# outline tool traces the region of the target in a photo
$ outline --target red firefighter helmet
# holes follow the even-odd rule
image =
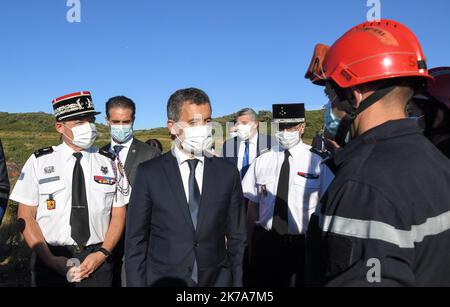
[[[434,82],[429,82],[428,93],[437,100],[445,105],[450,110],[450,67],[440,67],[434,68],[429,70],[430,75],[434,77]]]
[[[425,57],[420,44],[417,38],[412,31],[402,24],[398,22],[390,20],[381,20],[378,22],[365,22],[351,29],[335,42],[330,48],[323,64],[325,72],[326,79],[333,80],[340,88],[347,88],[370,82],[402,77],[420,77],[429,79],[433,79],[428,72]]]

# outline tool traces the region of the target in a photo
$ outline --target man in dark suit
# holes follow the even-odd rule
[[[145,286],[168,285],[170,280],[177,286],[181,282],[188,286],[213,287],[242,286],[242,263],[246,241],[245,220],[241,182],[238,170],[227,162],[210,154],[212,144],[211,121],[211,107],[209,98],[203,91],[191,88],[177,91],[168,100],[168,128],[174,141],[171,152],[140,165],[132,193],[128,212],[125,247],[125,257],[128,286]]]
[[[235,133],[237,136],[226,141],[223,145],[222,153],[223,159],[235,166],[239,171],[242,179],[243,179],[253,161],[263,153],[270,151],[272,143],[272,138],[268,135],[263,134],[259,132],[260,124],[257,118],[256,112],[250,108],[244,108],[237,112],[235,118]],[[246,199],[245,203],[247,218],[246,224],[248,241],[250,242],[258,215],[257,208],[253,206]],[[244,285],[248,285],[249,267],[249,249],[247,248],[244,259]]]
[[[122,96],[110,98],[106,104],[107,119],[106,119],[110,128],[111,136],[111,143],[108,144],[103,148],[117,155],[124,167],[126,175],[131,185],[133,185],[136,174],[137,166],[141,163],[159,156],[160,154],[155,148],[133,137],[133,126],[135,119],[135,114],[136,110],[135,103],[129,98]]]
[[[143,142],[140,141],[133,137],[133,126],[135,119],[135,114],[136,110],[135,103],[129,98],[122,96],[117,96],[108,100],[106,104],[107,123],[110,128],[111,138],[111,143],[107,144],[103,149],[109,151],[115,155],[119,165],[118,171],[124,170],[128,181],[129,185],[122,187],[126,190],[133,186],[135,181],[136,171],[139,164],[143,162],[161,155],[156,149]],[[113,255],[114,261],[114,271],[113,286],[117,287],[126,286],[125,270],[122,259],[124,254],[123,247],[123,238],[116,247]]]
[[[236,113],[235,121],[236,123],[236,132],[237,136],[226,141],[223,145],[222,155],[224,159],[237,167],[241,174],[241,178],[244,177],[250,165],[260,154],[270,150],[272,141],[270,136],[258,132],[260,124],[257,118],[256,112],[250,108],[244,108]]]
[[[10,187],[7,170],[6,161],[4,154],[2,144],[0,139],[0,226],[2,221],[3,217],[6,212],[7,205],[9,193],[10,191]]]

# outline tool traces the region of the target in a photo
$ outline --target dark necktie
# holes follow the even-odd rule
[[[116,145],[112,148],[114,148],[114,152],[117,158],[118,157],[119,157],[120,152],[123,150],[124,146],[120,145]]]
[[[198,159],[187,160],[190,169],[189,182],[189,208],[191,216],[192,221],[195,229],[197,228],[198,215],[200,203],[200,192],[198,184],[195,177],[195,171],[199,161]],[[191,279],[196,283],[198,283],[198,268],[196,259],[195,259],[191,276]]]
[[[189,208],[191,216],[192,221],[195,228],[197,227],[198,211],[199,211],[200,201],[200,192],[198,184],[196,180],[195,173],[196,168],[199,162],[199,160],[197,159],[187,160],[190,169],[189,182]]]
[[[79,246],[85,246],[90,237],[89,219],[89,215],[87,198],[86,193],[85,180],[83,171],[82,167],[80,163],[82,157],[82,153],[74,153],[76,160],[73,172],[72,185],[72,203],[70,219],[71,231],[71,236],[74,240]]]
[[[288,206],[289,186],[290,166],[289,161],[290,153],[286,149],[284,161],[282,165],[278,183],[277,193],[276,198],[274,211],[273,220],[272,230],[281,235],[288,234]]]
[[[245,149],[244,153],[242,166],[241,173],[241,179],[244,178],[245,175],[249,168],[249,140],[248,140],[246,141],[245,142]]]

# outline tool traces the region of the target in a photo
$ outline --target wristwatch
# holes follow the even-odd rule
[[[111,252],[109,252],[106,248],[102,247],[99,250],[99,252],[103,253],[105,255],[107,263],[108,262],[112,259],[111,255],[112,256]]]

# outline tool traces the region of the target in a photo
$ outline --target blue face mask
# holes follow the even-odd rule
[[[110,126],[111,130],[111,135],[114,140],[118,143],[124,143],[130,140],[133,136],[133,129],[131,124],[129,125],[112,125]]]
[[[325,106],[324,115],[324,121],[326,130],[335,137],[337,134],[338,129],[341,121],[341,119],[334,115],[331,102],[330,102]]]

